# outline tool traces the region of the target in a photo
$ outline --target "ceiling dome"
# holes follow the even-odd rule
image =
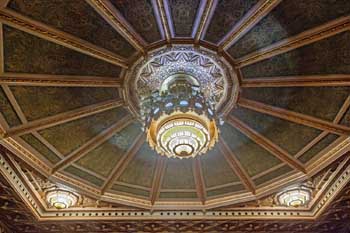
[[[147,209],[210,209],[255,200],[307,180],[339,158],[349,145],[350,125],[350,62],[349,1],[297,0],[224,0],[220,1],[178,0],[78,1],[74,0],[40,1],[11,0],[0,12],[1,30],[0,119],[1,143],[17,154],[19,159],[52,182],[65,184],[71,190],[109,202]],[[181,121],[170,112],[166,122],[162,116],[168,111],[165,104],[181,105],[181,99],[164,102],[162,108],[153,110],[154,131],[143,131],[146,118],[152,114],[141,107],[144,95],[169,88],[172,78],[180,76],[193,86],[202,87],[199,98],[210,99],[215,107],[205,106],[206,102],[195,102],[185,112],[193,111],[193,117]],[[191,158],[178,159],[161,156],[162,152]],[[217,116],[213,122],[210,116],[212,109]],[[171,126],[183,124],[183,131]],[[201,152],[201,157],[186,156]]]

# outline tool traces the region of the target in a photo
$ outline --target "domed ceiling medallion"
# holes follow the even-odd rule
[[[150,146],[160,154],[168,157],[183,158],[195,157],[206,152],[213,147],[218,140],[219,136],[217,125],[233,106],[237,97],[238,83],[235,73],[226,65],[226,61],[213,52],[200,48],[195,48],[191,46],[175,46],[175,47],[159,49],[149,54],[149,56],[136,62],[126,81],[126,86],[130,108],[138,115],[142,122]]]

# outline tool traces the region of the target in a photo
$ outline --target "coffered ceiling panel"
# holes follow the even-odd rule
[[[12,127],[20,124],[21,123],[20,120],[17,115],[10,103],[6,95],[3,90],[4,89],[0,89],[0,104],[1,114],[5,119],[8,125]]]
[[[238,58],[265,47],[271,44],[295,35],[304,31],[315,27],[340,17],[348,15],[350,11],[349,3],[345,0],[336,1],[320,0],[310,0],[306,1],[300,0],[294,0],[292,1],[283,1],[264,18],[249,32],[245,35],[227,51],[235,58]]]
[[[334,36],[283,54],[275,56],[271,58],[242,68],[242,71],[244,78],[270,77],[277,76],[304,75],[340,74],[345,74],[350,72],[350,67],[349,65],[350,57],[349,53],[350,47],[349,43],[347,43],[350,39],[350,32],[345,32]]]
[[[53,43],[48,41],[10,27],[4,25],[4,45],[5,67],[5,71],[10,72],[20,72],[25,73],[48,74],[82,75],[118,77],[121,71],[120,67],[111,64],[83,54]]]
[[[217,4],[214,14],[210,23],[206,34],[205,39],[215,44],[221,40],[239,21],[259,0],[220,0]]]
[[[135,49],[98,14],[89,4],[84,1],[68,0],[60,1],[62,0],[36,0],[32,1],[18,0],[14,0],[9,3],[9,8],[40,22],[50,25],[58,29],[76,36],[92,43],[100,46],[122,56],[127,57],[131,55],[135,52]]]

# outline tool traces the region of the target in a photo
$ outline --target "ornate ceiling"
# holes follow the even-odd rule
[[[30,191],[41,213],[36,213],[35,207],[29,208],[34,217],[47,220],[54,211],[46,206],[40,190],[42,186],[34,183],[58,184],[73,190],[94,203],[103,203],[77,207],[80,222],[90,215],[79,216],[81,210],[96,211],[107,214],[126,210],[131,214],[155,214],[160,221],[168,214],[189,212],[192,220],[203,218],[209,221],[220,221],[212,214],[228,208],[234,215],[257,219],[268,209],[268,218],[279,219],[278,211],[289,218],[291,213],[300,211],[303,219],[318,218],[347,182],[346,170],[350,139],[350,5],[348,0],[88,0],[0,0],[0,129],[3,160],[10,166]],[[223,85],[230,86],[229,92],[217,94],[233,97],[222,103],[224,124],[220,126],[220,140],[212,151],[193,159],[166,159],[158,155],[147,145],[136,108],[135,90],[132,81],[138,64],[151,60],[155,51],[170,51],[177,46],[188,46],[197,51],[204,51],[225,67],[225,75],[229,74],[231,82],[221,79],[215,84],[218,89]],[[314,188],[328,169],[336,169],[332,182],[345,175],[344,184],[333,188],[331,183],[321,184],[322,188],[313,191],[313,204],[304,209],[284,209],[276,205],[275,200],[266,205],[260,204],[286,188],[301,184],[311,184]],[[146,70],[152,69],[157,75],[166,72],[152,63]],[[16,183],[7,180],[3,186],[17,191]],[[322,198],[331,188],[335,190],[322,205]],[[55,212],[55,221],[68,217]],[[168,56],[162,62],[174,61],[174,57]],[[5,180],[11,177],[1,168]],[[241,207],[248,208],[249,212],[242,212]],[[32,205],[30,201],[24,201],[25,205]]]

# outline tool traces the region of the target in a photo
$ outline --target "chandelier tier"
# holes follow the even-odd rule
[[[216,125],[215,108],[214,101],[210,98],[205,98],[196,79],[190,76],[183,74],[172,76],[165,80],[160,90],[155,91],[150,95],[142,99],[141,103],[141,112],[144,123],[145,130],[147,131],[147,139],[151,147],[156,150],[159,154],[170,157],[185,158],[194,157],[205,152],[209,149],[213,147],[218,138],[218,130]]]
[[[181,45],[162,48],[149,53],[147,57],[142,57],[135,63],[126,77],[125,86],[129,107],[139,118],[147,135],[148,144],[159,154],[171,158],[191,158],[205,153],[212,148],[218,140],[219,132],[217,125],[227,113],[231,110],[235,103],[238,95],[238,80],[236,74],[227,64],[226,60],[210,50],[199,47]]]

